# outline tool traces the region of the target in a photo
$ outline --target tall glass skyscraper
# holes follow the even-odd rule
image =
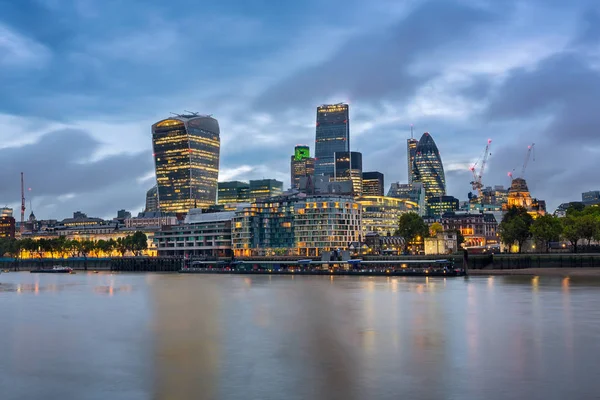
[[[355,196],[362,196],[362,153],[358,152],[336,152],[334,157],[335,161],[334,166],[334,180],[340,182],[348,181],[352,182],[352,189]]]
[[[417,145],[413,166],[413,182],[421,182],[425,190],[425,196],[427,201],[434,197],[444,196],[446,193],[446,184],[443,166],[439,151],[433,139],[429,133],[425,132],[422,136]]]
[[[158,122],[152,126],[152,136],[158,192],[159,207],[161,211],[186,213],[193,208],[205,208],[215,204],[217,195],[217,186],[219,167],[220,145],[220,133],[218,121],[210,116],[203,116],[195,114],[179,115]]]
[[[408,171],[407,169],[408,175],[408,183],[411,184],[414,178],[414,160],[416,153],[416,149],[419,141],[411,137],[410,139],[407,139],[407,151]]]
[[[317,108],[316,130],[315,153],[315,175],[323,175],[334,176],[335,160],[335,153],[345,152],[349,152],[349,108],[348,104],[341,103],[332,105],[322,105]]]

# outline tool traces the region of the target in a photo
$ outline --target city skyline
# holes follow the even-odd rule
[[[536,160],[529,165],[525,179],[533,195],[548,201],[548,210],[598,187],[594,174],[599,143],[595,132],[600,122],[593,109],[600,84],[591,50],[598,42],[598,17],[587,0],[549,6],[546,1],[531,1],[526,8],[516,7],[517,2],[415,2],[405,6],[382,1],[365,4],[332,1],[326,5],[315,2],[250,9],[237,2],[238,10],[222,5],[188,6],[186,15],[176,27],[167,22],[176,18],[177,0],[166,6],[154,0],[121,7],[110,1],[99,4],[82,0],[66,2],[57,7],[51,2],[4,2],[0,19],[0,47],[6,56],[0,62],[0,81],[6,93],[0,104],[0,153],[7,164],[0,174],[2,204],[18,209],[20,201],[19,172],[23,171],[35,214],[39,218],[66,217],[79,208],[99,217],[113,216],[118,209],[143,210],[146,192],[154,183],[149,126],[169,114],[187,109],[212,114],[221,122],[222,156],[220,180],[281,179],[288,187],[290,150],[297,143],[314,142],[314,110],[319,104],[345,102],[352,108],[352,151],[362,152],[365,170],[383,172],[388,182],[407,182],[405,146],[413,123],[417,132],[431,131],[444,158],[449,194],[464,200],[470,188],[468,167],[477,159],[488,138],[493,138],[495,148],[482,183],[509,187],[508,171],[521,168],[528,144],[536,142]],[[212,38],[202,53],[185,46],[201,38]],[[216,23],[200,26],[191,22],[208,13]],[[205,56],[211,52],[218,55],[218,63]],[[433,55],[439,61],[434,68],[429,61]],[[419,27],[436,26],[424,33]]]

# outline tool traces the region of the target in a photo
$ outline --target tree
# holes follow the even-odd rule
[[[577,254],[577,248],[578,242],[583,236],[578,222],[579,216],[567,213],[567,216],[561,219],[563,231],[563,237],[570,242],[573,248],[573,252]]]
[[[116,239],[115,245],[115,249],[120,253],[122,257],[127,253],[128,249],[128,244],[127,237],[121,237]]]
[[[441,223],[437,222],[432,223],[429,228],[429,233],[432,237],[437,235],[439,233],[444,231],[444,229]]]
[[[576,222],[579,227],[580,233],[583,239],[587,239],[587,245],[589,246],[591,241],[597,233],[599,227],[598,224],[598,218],[594,215],[589,212],[576,218]]]
[[[513,206],[509,208],[507,212],[504,216],[499,226],[500,236],[503,242],[509,246],[510,246],[517,242],[519,254],[521,252],[523,243],[530,238],[530,228],[533,222],[532,216],[528,213],[526,208]]]
[[[563,229],[563,227],[559,219],[552,215],[547,214],[539,217],[535,220],[533,222],[530,228],[530,231],[536,241],[540,241],[543,245],[547,253],[549,249],[549,242],[559,240]]]
[[[147,235],[140,231],[136,231],[130,238],[131,244],[131,246],[133,250],[137,256],[141,255],[142,252],[148,248],[147,241],[148,241],[147,236]]]
[[[407,252],[409,244],[416,241],[420,237],[424,237],[428,235],[428,227],[420,216],[412,211],[401,215],[398,222],[398,228],[395,233],[395,235],[400,236],[404,239],[403,250],[405,254]]]

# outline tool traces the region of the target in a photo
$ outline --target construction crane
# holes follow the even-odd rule
[[[477,192],[479,199],[482,199],[482,190],[483,188],[482,179],[485,169],[489,155],[491,154],[489,150],[491,146],[492,140],[488,139],[484,152],[481,158],[470,167],[470,169],[473,174],[473,181],[470,182],[474,191],[478,191]],[[479,164],[479,172],[475,171]]]
[[[525,179],[524,178],[524,176],[531,157],[533,154],[533,161],[535,161],[535,153],[534,149],[535,143],[530,144],[528,148],[524,163],[523,164],[519,178]],[[511,181],[511,183],[514,178],[513,173],[515,170],[514,168],[512,171],[508,173],[508,175]]]

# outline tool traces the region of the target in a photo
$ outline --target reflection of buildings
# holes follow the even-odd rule
[[[332,105],[322,105],[317,108],[316,133],[315,148],[315,175],[328,175],[333,177],[334,173],[335,153],[350,151],[349,142],[349,105],[340,103]]]
[[[161,211],[170,212],[185,213],[192,208],[199,207],[207,207],[216,203],[220,147],[220,133],[218,121],[210,116],[201,116],[194,114],[176,116],[158,122],[152,126],[152,139],[157,182],[159,207]]]
[[[524,207],[533,216],[544,215],[546,212],[546,208],[545,201],[532,198],[524,178],[514,178],[508,193],[507,203],[503,206],[503,210],[507,210],[511,207]]]
[[[444,213],[457,211],[459,208],[459,200],[452,196],[440,196],[430,198],[427,203],[427,216],[432,217],[441,217]]]
[[[413,183],[414,173],[414,161],[416,153],[417,146],[419,141],[411,137],[410,139],[407,139],[407,150],[408,172],[408,182],[409,184]]]
[[[442,196],[446,194],[446,185],[443,165],[439,151],[433,139],[427,131],[422,136],[416,148],[416,152],[413,165],[413,182],[421,182],[425,190],[425,196],[427,201],[432,198]]]
[[[366,196],[384,196],[384,175],[380,172],[375,171],[371,172],[363,172],[362,177],[362,194]]]
[[[499,242],[497,229],[499,224],[493,214],[483,213],[458,213],[447,213],[443,215],[441,222],[445,231],[451,231],[455,230],[461,232],[465,239],[464,246],[468,247],[473,246],[482,246],[498,244]]]
[[[419,215],[423,216],[426,214],[425,191],[422,183],[418,182],[414,182],[413,184],[401,184],[397,182],[392,184],[388,192],[388,197],[393,197],[410,201],[417,204],[418,210]]]
[[[295,147],[294,155],[291,158],[291,187],[294,189],[299,189],[300,181],[301,177],[313,176],[315,171],[315,159],[310,157],[310,150],[308,146],[303,146],[299,145]]]
[[[416,212],[418,208],[417,204],[408,200],[381,196],[363,196],[355,199],[362,207],[362,228],[363,234],[370,232],[375,232],[384,235],[393,235],[398,227],[398,220],[401,215],[408,211],[412,211]]]
[[[362,153],[358,152],[336,152],[335,156],[334,175],[335,181],[341,182],[348,181],[352,182],[353,194],[359,197],[362,193]]]

